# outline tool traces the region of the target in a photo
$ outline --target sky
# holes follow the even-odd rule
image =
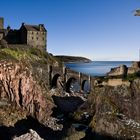
[[[106,60],[110,61],[115,60],[121,60],[123,61],[128,60],[133,61],[139,59],[140,39],[140,17],[134,15],[134,10],[140,7],[140,0],[1,0],[0,17],[4,17],[5,21],[5,29],[9,24],[13,28],[19,29],[23,21],[27,24],[38,24],[43,23],[47,30],[47,48],[48,52],[57,55],[68,55],[83,56],[89,58],[93,60]]]

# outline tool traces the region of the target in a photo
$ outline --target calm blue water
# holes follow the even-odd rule
[[[87,74],[91,75],[92,76],[102,76],[106,75],[106,73],[110,71],[111,68],[117,67],[123,64],[128,66],[129,67],[131,66],[132,62],[133,61],[93,61],[89,63],[69,63],[65,64],[66,66],[67,67],[72,69],[73,70]]]

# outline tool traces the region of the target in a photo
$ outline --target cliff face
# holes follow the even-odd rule
[[[94,139],[113,139],[122,139],[122,140],[126,139],[139,140],[140,138],[140,78],[136,78],[131,81],[132,82],[126,81],[125,82],[129,82],[129,84],[126,84],[122,81],[121,84],[110,85],[112,86],[106,84],[104,85],[96,85],[92,86],[92,90],[88,97],[88,99],[74,114],[75,119],[79,121],[83,122],[83,114],[87,114],[89,117],[85,120],[89,122],[88,126],[90,127],[92,131],[88,131],[86,136],[89,140],[92,135],[93,140]]]
[[[130,86],[126,85],[112,86],[95,87],[92,92],[89,96],[88,101],[87,103],[89,108],[88,109],[89,112],[92,111],[93,115],[89,126],[93,129],[92,130],[98,134],[106,136],[112,136],[113,138],[132,139],[140,139],[140,79],[136,79],[131,82]]]
[[[45,121],[52,112],[51,113],[51,109],[53,106],[51,102],[48,100],[47,102],[45,96],[43,96],[41,86],[37,83],[33,77],[32,72],[30,69],[19,63],[15,63],[3,61],[1,61],[0,64],[0,82],[1,100],[3,99],[7,99],[11,102],[16,104],[17,106],[27,110],[28,114],[36,118],[40,121]]]
[[[51,116],[54,105],[50,98],[47,94],[49,90],[48,82],[47,67],[48,64],[57,64],[57,62],[51,58],[51,60],[48,55],[38,50],[35,50],[31,48],[27,49],[27,48],[20,49],[12,48],[8,48],[4,49],[1,49],[0,52],[0,109],[2,104],[4,107],[3,103],[7,105],[7,101],[10,105],[9,108],[10,110],[10,106],[16,106],[21,112],[25,111],[26,115],[24,113],[24,116],[30,115],[31,116],[37,119],[38,121],[46,126],[52,127],[54,129],[55,129],[53,125],[51,126],[50,123],[54,121],[55,121]],[[4,123],[3,122],[2,117],[0,119],[0,123]],[[17,118],[12,118],[15,119]]]

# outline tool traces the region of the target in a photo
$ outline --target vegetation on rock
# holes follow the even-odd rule
[[[140,106],[139,102],[140,96],[140,79],[138,78],[134,78],[131,82],[130,86],[126,85],[112,86],[103,85],[105,86],[98,86],[94,87],[91,93],[88,97],[88,99],[84,106],[86,107],[83,107],[79,108],[78,113],[80,109],[82,113],[82,111],[86,111],[93,116],[89,124],[89,127],[92,128],[92,132],[95,133],[105,136],[109,136],[115,139],[139,139],[140,137],[139,132],[140,134],[140,120],[139,116],[140,116],[139,110]],[[92,138],[96,138],[94,134]],[[88,107],[87,108],[87,109],[84,108]]]
[[[22,62],[22,61],[27,62],[25,61],[30,62],[36,62],[48,64],[53,64],[58,63],[59,66],[59,64],[55,58],[47,53],[48,52],[43,51],[39,49],[26,46],[18,46],[20,47],[16,46],[14,47],[13,45],[12,47],[4,48],[0,49],[0,59],[2,60],[6,60],[4,59],[9,60],[10,58],[10,62],[12,60],[16,60]]]
[[[35,48],[33,48],[26,46],[19,46],[14,45],[16,46],[8,46],[8,48],[1,48],[0,51],[0,92],[1,90],[0,98],[0,102],[6,99],[15,106],[19,107],[19,111],[22,110],[26,110],[24,111],[28,113],[25,115],[30,115],[35,118],[40,122],[45,125],[53,128],[54,127],[50,125],[50,122],[54,120],[52,118],[51,120],[52,108],[54,107],[54,103],[52,101],[51,97],[47,94],[50,89],[49,90],[48,75],[48,65],[51,65],[62,66],[62,63],[58,62],[55,58],[49,55],[48,53]],[[14,123],[15,122],[22,117],[16,117],[17,112],[13,118],[11,113],[10,112],[8,116],[8,118],[12,117]],[[5,108],[5,106],[0,107],[0,109],[9,109],[12,113],[12,108],[8,107],[9,108]],[[4,118],[2,117],[0,118],[1,122],[4,122]],[[9,125],[10,125],[12,121],[9,121]],[[8,113],[8,110],[4,114]],[[1,114],[3,111],[1,110]]]

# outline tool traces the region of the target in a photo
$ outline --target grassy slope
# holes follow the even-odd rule
[[[40,49],[32,48],[20,48],[14,47],[16,48],[6,48],[0,49],[0,60],[21,61],[21,62],[25,60],[27,61],[25,62],[27,62],[31,61],[29,62],[37,61],[42,63],[46,63],[47,65],[47,63],[52,64],[57,62],[55,58],[54,57],[49,55],[47,52],[39,50]]]

